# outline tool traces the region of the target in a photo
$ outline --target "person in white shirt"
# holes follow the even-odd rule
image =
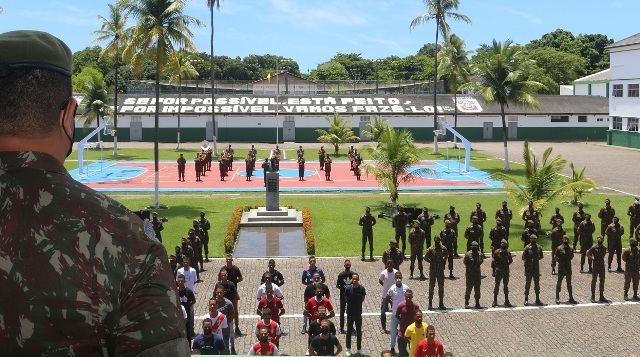
[[[194,294],[196,293],[195,286],[197,279],[197,274],[195,269],[189,267],[189,258],[185,257],[183,260],[183,267],[178,269],[176,273],[176,283],[179,276],[184,274],[185,280],[185,286],[194,292]]]
[[[389,258],[386,263],[386,269],[381,272],[379,276],[379,282],[382,287],[382,294],[380,312],[380,316],[381,326],[384,332],[387,332],[386,325],[386,314],[389,310],[387,299],[387,293],[390,288],[394,285],[395,281],[395,274],[397,270],[393,268],[393,261]]]
[[[218,311],[217,303],[215,298],[211,298],[208,303],[209,307],[209,312],[203,316],[203,319],[210,318],[213,322],[212,330],[214,334],[218,334],[221,338],[226,334],[228,326],[227,318],[224,314]]]
[[[405,293],[410,287],[402,282],[402,273],[398,271],[395,274],[395,284],[388,290],[387,295],[387,301],[392,304],[391,324],[390,329],[390,350],[394,352],[397,339],[398,331],[399,324],[400,322],[395,316],[398,305],[403,301],[405,301]]]
[[[266,286],[267,284],[271,284],[273,288],[273,295],[279,298],[280,299],[284,299],[283,293],[282,292],[278,285],[272,282],[271,281],[271,274],[267,272],[263,274],[263,279],[265,282],[258,288],[256,296],[257,300],[260,301],[261,299],[266,297]]]

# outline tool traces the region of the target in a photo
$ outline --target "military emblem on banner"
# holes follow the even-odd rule
[[[476,99],[472,97],[457,97],[457,102],[455,98],[452,98],[456,103],[458,110],[465,113],[479,113],[483,111],[482,108]]]

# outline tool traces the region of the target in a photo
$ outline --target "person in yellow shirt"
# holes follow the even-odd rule
[[[418,343],[426,337],[427,324],[422,322],[423,314],[419,309],[415,314],[415,322],[408,326],[404,334],[405,339],[409,345],[409,357],[414,357],[415,353]]]

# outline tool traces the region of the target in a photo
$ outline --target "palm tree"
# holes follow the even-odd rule
[[[414,140],[410,132],[406,129],[400,131],[388,126],[387,126],[382,133],[375,147],[367,146],[364,149],[375,163],[371,164],[366,164],[364,167],[367,176],[374,175],[381,186],[390,191],[391,199],[394,206],[397,204],[398,194],[398,188],[400,184],[410,182],[421,176],[428,175],[435,175],[435,171],[427,168],[419,168],[411,171],[411,167],[421,163],[418,154],[418,148],[414,145]]]
[[[218,155],[217,146],[217,131],[215,117],[215,110],[213,110],[215,103],[215,95],[214,91],[215,85],[215,77],[214,54],[214,7],[216,7],[219,11],[220,7],[220,0],[207,0],[207,5],[210,10],[211,34],[210,44],[211,50],[211,88],[212,110],[213,133],[214,155]]]
[[[104,55],[113,56],[115,68],[114,108],[113,116],[114,118],[113,124],[114,156],[118,156],[117,143],[117,138],[118,118],[117,113],[118,91],[118,70],[120,54],[120,42],[128,43],[130,30],[125,27],[127,22],[128,16],[127,12],[123,10],[122,0],[117,0],[116,5],[108,4],[109,12],[108,19],[98,14],[98,18],[102,21],[101,29],[91,33],[97,36],[93,43],[109,41],[103,49],[100,55],[101,59]]]
[[[191,25],[202,26],[202,22],[196,18],[182,14],[186,4],[185,0],[138,0],[124,3],[125,8],[137,21],[133,31],[132,39],[125,49],[124,53],[125,57],[131,58],[132,67],[140,71],[146,59],[153,61],[155,66],[155,112],[154,135],[155,185],[155,207],[159,209],[159,114],[160,92],[160,78],[163,71],[176,47],[190,50],[196,52],[196,47],[190,39],[193,35],[190,29]]]
[[[464,41],[454,34],[451,34],[446,44],[442,49],[440,55],[440,62],[438,66],[442,74],[447,76],[449,88],[454,94],[454,129],[457,129],[457,94],[461,85],[468,82],[469,78],[469,72],[470,68],[468,58],[472,51],[466,51]],[[454,147],[456,144],[456,136],[453,137]]]
[[[534,108],[539,109],[539,102],[533,95],[538,88],[545,88],[541,83],[529,80],[522,68],[528,60],[523,49],[519,45],[514,45],[511,40],[507,40],[503,43],[494,40],[492,45],[484,48],[478,52],[478,58],[472,69],[472,74],[477,77],[477,82],[467,83],[461,88],[471,88],[484,97],[487,103],[497,102],[500,106],[504,147],[504,157],[505,163],[504,170],[510,170],[507,146],[507,131],[505,111],[510,103],[527,108]]]
[[[171,59],[169,69],[171,81],[177,84],[179,92],[178,109],[178,117],[177,140],[177,149],[179,149],[180,143],[180,134],[181,112],[181,83],[183,78],[188,79],[198,76],[198,72],[193,65],[190,57],[187,52],[183,51],[174,52],[174,53]]]
[[[387,120],[381,118],[377,116],[374,116],[374,124],[369,123],[367,126],[369,130],[363,132],[363,135],[369,138],[375,142],[379,141],[381,135],[386,129],[388,127]]]
[[[315,130],[319,134],[318,141],[331,144],[334,146],[334,155],[339,154],[339,145],[350,142],[355,142],[360,139],[354,135],[353,131],[346,120],[341,117],[338,113],[334,113],[333,119],[327,116],[325,118],[329,124],[328,130],[320,129]]]
[[[520,184],[516,178],[501,172],[494,173],[491,177],[502,182],[507,191],[517,203],[525,207],[528,201],[533,201],[536,208],[541,210],[557,195],[576,190],[582,191],[595,188],[595,184],[592,180],[582,178],[580,179],[568,180],[560,174],[566,164],[566,160],[560,155],[551,158],[552,150],[551,146],[543,152],[542,158],[538,157],[534,150],[529,146],[529,142],[525,140],[524,144],[523,159],[525,172],[524,176],[525,184]]]
[[[459,0],[422,0],[428,10],[428,12],[417,17],[410,23],[410,30],[412,30],[419,24],[428,22],[433,19],[436,23],[435,42],[434,71],[434,119],[433,123],[435,131],[437,128],[437,101],[436,86],[438,78],[438,48],[439,34],[442,34],[446,42],[449,38],[450,27],[446,20],[448,18],[465,21],[466,23],[471,24],[470,18],[465,15],[453,12],[451,10],[457,10],[459,6]],[[434,153],[439,154],[437,144],[437,136],[434,135]]]
[[[85,112],[79,117],[82,119],[86,119],[83,126],[87,129],[96,119],[98,127],[100,124],[100,118],[104,118],[104,116],[113,114],[113,109],[107,104],[108,96],[105,83],[102,76],[99,72],[95,71],[95,75],[89,76],[90,80],[83,85],[82,94],[84,94],[84,99],[79,103],[81,108],[85,109]],[[100,134],[98,131],[98,141],[100,141]]]
[[[573,188],[563,193],[563,195],[572,197],[571,204],[577,205],[580,201],[583,194],[587,192],[591,189],[598,187],[593,180],[589,178],[584,177],[585,166],[581,169],[576,169],[573,163],[570,163],[570,168],[572,172],[571,177],[567,180],[570,182],[583,182],[592,186],[585,189],[586,188]]]

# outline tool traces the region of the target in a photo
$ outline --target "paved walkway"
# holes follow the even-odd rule
[[[446,312],[427,312],[424,321],[437,327],[437,336],[455,356],[640,356],[637,340],[637,328],[640,324],[640,304],[623,301],[623,273],[606,273],[606,296],[612,304],[589,304],[591,274],[579,274],[579,255],[574,259],[573,294],[581,305],[554,305],[556,276],[550,276],[550,255],[546,253],[542,261],[541,300],[549,305],[542,307],[523,307],[524,282],[522,262],[519,253],[515,256],[511,271],[510,299],[517,307],[511,309],[491,308],[480,310],[464,310],[464,269],[461,258],[455,260],[454,273],[459,279],[445,281],[445,298]],[[307,258],[276,258],[277,267],[283,274],[287,282],[283,287],[286,313],[282,320],[282,326],[288,334],[281,339],[281,352],[290,355],[304,355],[306,348],[306,337],[301,335],[303,303],[302,298],[304,286],[300,282],[301,271],[307,266]],[[364,307],[364,319],[363,348],[367,355],[377,357],[382,350],[389,348],[389,336],[381,331],[379,312],[381,292],[377,277],[384,268],[379,258],[372,262],[361,262],[359,258],[352,258],[353,270],[359,273],[368,295]],[[267,259],[234,259],[244,276],[244,281],[239,284],[240,304],[240,327],[243,333],[250,335],[258,318],[255,314],[256,301],[255,296],[261,274],[266,270]],[[204,282],[197,285],[196,316],[206,313],[206,300],[211,296],[215,282],[214,275],[224,264],[224,259],[215,259],[205,265]],[[334,287],[343,263],[343,258],[318,258],[318,266],[324,269],[332,293],[331,300],[338,312],[338,291]],[[413,289],[416,302],[424,309],[428,302],[428,281],[408,280],[408,260],[401,267],[406,283]],[[483,279],[481,304],[491,306],[494,282],[490,275],[489,261],[485,261],[482,272],[489,276]],[[247,335],[236,339],[236,349],[239,354],[246,354],[251,344],[256,341],[255,336]],[[561,301],[567,301],[566,285],[562,286]],[[339,339],[344,347],[346,335],[339,335]],[[332,319],[339,326],[339,316]],[[196,329],[200,330],[200,321],[196,321]],[[504,302],[501,293],[498,302]],[[356,349],[354,335],[352,348]]]

